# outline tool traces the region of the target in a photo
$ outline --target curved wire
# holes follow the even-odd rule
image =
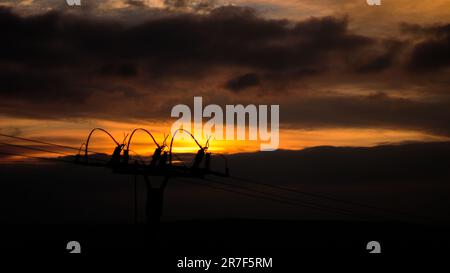
[[[79,150],[78,151],[78,155],[80,155],[82,150],[85,145],[86,147],[86,143],[82,143],[80,146]]]
[[[129,150],[129,147],[133,136],[136,131],[140,130],[146,132],[151,138],[155,144],[158,148],[162,148],[161,147],[156,141],[152,134],[147,130],[143,128],[137,128],[133,130],[128,140],[127,146],[127,150]]]
[[[85,144],[85,156],[84,154],[86,161],[87,159],[88,147],[90,139],[93,133],[97,130],[101,131],[105,133],[114,141],[117,146],[119,146],[122,144],[119,144],[115,138],[107,131],[101,128],[95,128],[93,129],[92,129],[88,136],[87,140]]]
[[[193,135],[188,131],[184,129],[177,129],[174,133],[171,140],[169,152],[169,164],[172,165],[172,152],[173,142],[175,137],[178,132],[185,132],[191,136],[191,137],[199,147],[200,149],[204,149],[204,147],[202,147]]]

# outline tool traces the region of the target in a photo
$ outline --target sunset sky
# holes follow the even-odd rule
[[[0,0],[0,26],[1,30],[0,57],[0,133],[36,139],[78,147],[93,127],[106,128],[119,140],[136,127],[148,128],[161,142],[175,118],[170,118],[170,109],[178,103],[192,105],[194,96],[202,96],[205,104],[280,104],[280,149],[296,149],[320,145],[349,146],[363,146],[410,141],[437,141],[450,140],[450,0],[421,1],[401,0],[382,0],[382,6],[368,6],[365,0],[336,1],[332,0],[252,0],[248,1],[128,0],[82,1],[81,7],[70,7],[62,0],[36,0],[10,1]],[[259,150],[259,143],[246,141],[211,141],[211,150],[229,153]],[[154,148],[145,134],[138,133],[134,150],[141,154],[149,154]],[[110,151],[114,145],[100,134],[91,145],[97,150]],[[178,151],[196,150],[187,138],[178,143]],[[0,151],[11,151],[11,147],[0,144]],[[0,137],[0,142],[15,143],[10,139]],[[15,149],[21,153],[41,153]],[[0,154],[4,160],[12,157]]]

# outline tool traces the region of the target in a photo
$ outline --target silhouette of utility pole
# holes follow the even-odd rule
[[[146,210],[146,214],[147,222],[155,226],[159,225],[162,214],[164,199],[164,191],[169,180],[169,176],[164,176],[162,183],[158,186],[154,185],[155,183],[152,184],[147,174],[143,176],[146,182],[147,189]]]
[[[94,128],[89,134],[86,142],[81,145],[79,153],[75,158],[76,163],[95,166],[111,167],[114,173],[135,175],[134,187],[135,209],[135,219],[137,219],[137,183],[136,179],[138,175],[142,175],[146,183],[146,198],[145,209],[146,221],[152,228],[158,228],[162,214],[164,201],[164,192],[170,177],[181,177],[202,178],[206,175],[215,175],[228,177],[229,173],[226,158],[222,155],[225,159],[225,173],[210,170],[211,160],[211,153],[207,151],[209,147],[209,139],[203,148],[191,133],[182,129],[176,130],[171,140],[169,151],[165,151],[167,136],[162,145],[158,144],[153,136],[148,130],[141,128],[134,129],[129,138],[127,144],[125,144],[128,135],[126,135],[122,143],[117,142],[111,134],[102,128]],[[179,132],[187,132],[199,147],[191,167],[184,166],[180,166],[172,164],[172,150],[174,137]],[[100,131],[106,133],[113,141],[116,145],[109,161],[105,164],[101,164],[88,161],[88,148],[91,137],[95,131]],[[154,151],[149,164],[134,162],[134,164],[129,164],[129,149],[133,135],[139,130],[146,132],[151,138],[157,147]],[[162,177],[162,182],[158,184],[150,179],[150,176],[157,177]],[[81,160],[81,149],[84,145],[85,149],[84,160]]]

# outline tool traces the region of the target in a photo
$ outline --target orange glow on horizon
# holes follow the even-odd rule
[[[1,133],[11,134],[23,137],[79,148],[81,144],[85,142],[88,134],[93,127],[101,127],[109,131],[118,142],[122,142],[124,136],[135,128],[146,128],[152,133],[158,143],[162,144],[165,135],[169,134],[170,122],[136,123],[128,123],[99,120],[92,120],[88,122],[64,121],[44,121],[20,119],[10,119],[7,123],[5,119],[0,119]],[[368,129],[352,128],[337,128],[333,129],[313,129],[309,130],[299,129],[280,129],[280,144],[279,149],[297,150],[309,147],[325,145],[336,146],[373,146],[385,143],[393,143],[407,141],[448,141],[449,138],[428,134],[423,132],[408,130],[400,130],[377,128]],[[217,140],[210,139],[209,152],[228,154],[259,151],[260,141]],[[156,146],[146,133],[138,131],[133,137],[130,147],[130,155],[140,155],[144,157],[151,156]],[[114,142],[104,133],[95,132],[89,144],[89,150],[102,153],[111,154],[115,146]],[[188,134],[178,134],[174,141],[173,153],[195,153],[199,148]],[[56,157],[62,155],[18,148],[16,153],[41,157]],[[33,143],[22,142],[0,137],[0,142],[24,145],[33,145]],[[14,161],[21,158],[20,156],[10,156],[0,161]],[[20,131],[7,130],[9,124],[15,124]],[[74,155],[77,151],[71,150],[57,149],[58,151]],[[201,145],[205,145],[207,138],[197,139]],[[170,146],[170,136],[165,145]],[[53,147],[43,147],[52,150],[56,149]]]

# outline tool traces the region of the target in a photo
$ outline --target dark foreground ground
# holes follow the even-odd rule
[[[212,177],[209,181],[193,180],[194,184],[174,179],[170,181],[165,192],[162,222],[159,228],[144,225],[145,217],[146,187],[142,178],[117,174],[106,168],[86,167],[62,163],[26,162],[19,164],[0,164],[0,247],[3,260],[11,253],[21,257],[73,257],[66,248],[68,241],[78,241],[81,246],[81,257],[106,258],[108,265],[117,262],[144,263],[149,272],[156,268],[186,270],[176,267],[180,259],[211,259],[219,264],[213,268],[221,271],[234,269],[220,267],[224,258],[272,258],[272,268],[301,269],[303,264],[313,258],[323,260],[318,264],[327,264],[325,258],[335,258],[352,263],[360,258],[372,259],[405,257],[410,260],[414,257],[448,257],[450,253],[450,168],[450,143],[433,143],[365,148],[349,148],[321,147],[299,151],[281,151],[273,153],[240,154],[230,156],[231,175],[269,183],[272,187],[250,184],[242,180]],[[247,195],[263,192],[297,202],[308,202],[337,209],[344,209],[350,212],[351,216],[331,213],[299,205],[295,206]],[[353,203],[333,202],[327,199],[277,189],[272,186],[282,186],[348,201]],[[370,254],[366,247],[369,241],[379,241],[382,254]],[[251,269],[239,267],[240,271],[262,272],[261,268]],[[368,204],[377,210],[359,206],[355,203]]]
[[[114,257],[143,259],[151,267],[160,267],[177,269],[177,261],[184,258],[213,259],[220,263],[222,257],[259,257],[272,258],[273,266],[294,268],[301,265],[302,260],[312,257],[343,257],[350,259],[369,257],[394,257],[409,256],[414,257],[449,256],[450,233],[446,227],[394,222],[311,221],[285,221],[234,219],[225,219],[221,220],[209,220],[162,222],[158,230],[145,225],[54,225],[3,225],[1,238],[1,249],[7,253],[28,256],[42,256],[54,257],[69,255],[66,246],[69,241],[76,240],[81,244],[81,255],[91,257]],[[381,254],[370,254],[366,247],[367,243],[374,240],[381,244]]]

